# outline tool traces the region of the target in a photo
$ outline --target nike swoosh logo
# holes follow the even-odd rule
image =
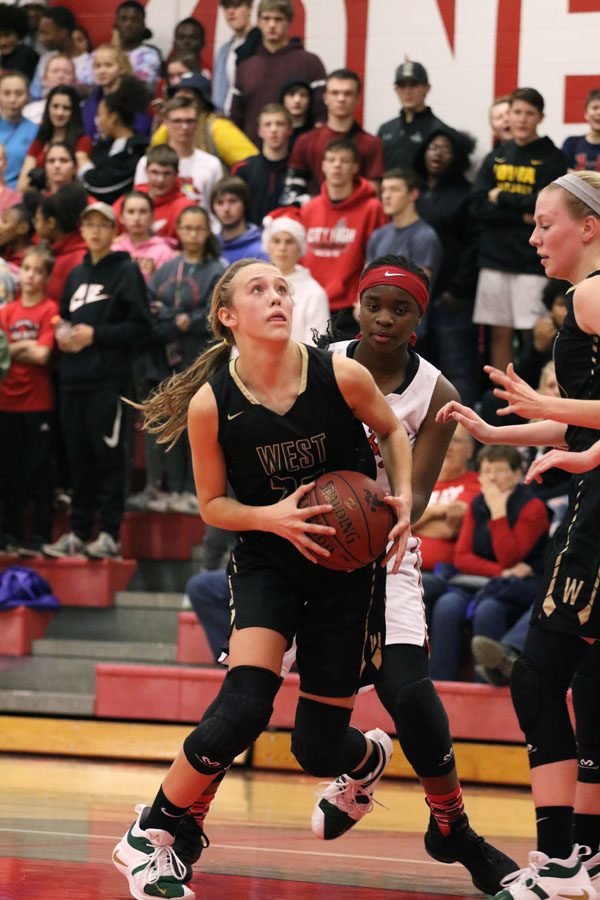
[[[237,413],[232,415],[230,414],[227,415],[228,422],[234,419],[243,414],[244,411],[241,411]]]
[[[128,867],[126,862],[123,861],[118,855],[118,853],[116,849],[113,853],[112,859],[116,864],[126,868]]]
[[[161,812],[165,815],[171,818],[179,818],[183,817],[181,815],[177,815],[171,814],[163,807],[161,807]]]
[[[584,890],[580,893],[576,894],[569,894],[559,893],[558,896],[564,898],[567,900],[589,900],[590,896],[588,890]]]
[[[167,889],[165,888],[161,888],[160,886],[156,885],[157,890],[159,891],[161,895],[166,896],[167,894]]]
[[[406,277],[405,274],[401,273],[395,273],[387,271],[384,274],[385,277]]]
[[[117,445],[119,440],[122,415],[122,406],[120,401],[118,401],[117,411],[113,426],[112,434],[109,436],[102,436],[105,443],[109,448],[114,449]]]

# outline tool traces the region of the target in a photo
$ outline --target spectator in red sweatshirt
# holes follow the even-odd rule
[[[477,617],[477,610],[488,596],[500,597],[507,608],[507,628],[518,619],[534,598],[542,566],[549,527],[549,517],[547,507],[521,479],[523,458],[516,448],[505,446],[487,446],[477,456],[481,493],[473,499],[466,513],[456,545],[454,561],[459,572],[466,575],[483,576],[481,585],[458,584],[451,578],[445,593],[436,602],[431,615],[432,639],[430,663],[432,679],[453,680],[457,678],[460,663],[465,623]],[[485,585],[484,578],[492,579]]]
[[[317,193],[324,179],[322,168],[322,162],[325,148],[333,139],[348,138],[354,142],[360,153],[359,174],[371,181],[377,190],[383,174],[383,148],[379,138],[365,131],[354,118],[360,97],[361,85],[359,76],[350,69],[337,69],[327,76],[324,100],[327,111],[327,122],[299,136],[291,153],[286,181],[285,203],[304,202]]]
[[[182,210],[194,204],[194,201],[182,192],[178,172],[179,158],[175,150],[165,143],[150,148],[147,155],[146,175],[148,180],[147,184],[140,184],[136,186],[136,190],[149,194],[153,202],[154,208],[154,219],[153,234],[176,239],[176,221]],[[120,218],[123,201],[123,196],[113,204],[116,216]]]
[[[332,313],[336,313],[335,326],[340,335],[354,336],[359,328],[352,312],[360,274],[364,266],[368,239],[374,230],[387,222],[387,218],[371,184],[359,175],[359,153],[355,144],[347,139],[337,139],[327,144],[322,165],[325,180],[319,195],[307,203],[299,212],[299,218],[306,229],[308,250],[302,262],[327,292]]]
[[[46,289],[47,296],[60,303],[66,280],[72,269],[81,263],[88,249],[80,233],[79,226],[81,214],[88,204],[88,196],[84,188],[79,183],[72,183],[64,186],[54,193],[44,198],[35,213],[34,223],[38,237],[47,247],[51,251],[54,261]]]
[[[262,45],[254,55],[238,64],[230,114],[231,119],[255,144],[259,144],[257,122],[260,111],[267,103],[278,101],[281,86],[292,77],[308,81],[313,91],[312,98],[312,111],[316,120],[324,120],[323,94],[326,73],[322,62],[318,56],[305,50],[297,38],[290,39],[289,32],[294,13],[292,0],[261,0],[258,7],[257,25],[262,34]]]

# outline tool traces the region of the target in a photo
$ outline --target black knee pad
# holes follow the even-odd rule
[[[404,685],[397,690],[393,697],[381,697],[387,710],[393,718],[400,744],[405,755],[419,777],[432,777],[446,774],[453,769],[455,764],[447,714],[431,680],[424,678]]]
[[[260,734],[268,724],[272,713],[274,699],[280,684],[280,677],[266,669],[249,666],[240,666],[232,669],[227,673],[219,694],[210,706],[199,725],[184,741],[183,750],[190,765],[202,774],[213,774],[229,766],[237,755],[245,750]]]
[[[295,725],[291,740],[291,750],[304,771],[316,777],[334,777],[354,768],[359,762],[366,749],[365,740],[361,733],[349,728],[352,710],[320,703],[300,696],[297,709]],[[357,744],[358,758],[354,761],[348,753],[348,742]]]
[[[577,672],[572,683],[572,694],[576,725],[576,736],[578,759],[578,780],[585,783],[600,784],[600,679],[586,673]]]
[[[531,768],[546,764],[575,758],[576,754],[575,738],[569,716],[566,701],[566,691],[568,686],[559,676],[555,679],[550,671],[542,673],[523,655],[514,663],[511,679],[511,691],[513,703],[521,728],[526,738],[530,764]]]

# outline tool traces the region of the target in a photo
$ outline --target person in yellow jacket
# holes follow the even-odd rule
[[[210,81],[199,73],[191,73],[182,76],[180,82],[168,89],[169,97],[181,96],[190,97],[198,103],[199,117],[196,135],[196,144],[198,148],[217,156],[228,171],[236,163],[258,154],[259,150],[246,136],[241,130],[228,119],[217,114],[211,98]],[[166,143],[168,139],[167,125],[161,124],[152,137],[152,145]]]

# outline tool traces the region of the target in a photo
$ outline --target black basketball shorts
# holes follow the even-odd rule
[[[549,629],[591,638],[600,638],[600,600],[598,596],[600,585],[600,467],[588,472],[573,477],[569,495],[569,506],[561,524],[555,533],[553,543],[546,562],[546,567],[532,612],[532,624],[538,622]]]
[[[368,625],[372,608],[381,608],[380,595],[385,589],[385,571],[372,564],[349,573],[332,571],[308,561],[287,541],[267,535],[257,539],[253,536],[241,538],[233,549],[228,570],[230,580],[233,627],[239,629],[254,627],[268,628],[282,634],[290,646],[295,635],[297,644],[297,666],[300,676],[300,688],[307,693],[335,698],[348,697],[357,691],[365,665],[365,647],[369,646]]]

